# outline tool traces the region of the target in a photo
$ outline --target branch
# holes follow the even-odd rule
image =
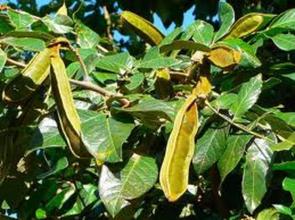
[[[7,58],[7,63],[18,66],[18,67],[25,68],[26,66],[26,64],[19,62],[9,58]]]
[[[217,115],[232,125],[248,133],[261,139],[263,139],[273,143],[276,143],[271,139],[266,137],[258,133],[248,129],[246,126],[239,124],[236,123],[226,116],[222,114],[211,105],[208,101],[209,100],[205,100],[205,105]]]
[[[108,10],[105,4],[103,7],[104,15],[104,17],[106,21],[107,25],[107,35],[110,40],[113,41],[113,38],[111,32],[111,25],[112,21],[111,23],[111,18]]]

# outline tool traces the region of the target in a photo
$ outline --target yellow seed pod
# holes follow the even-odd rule
[[[187,98],[185,102],[177,114],[175,119],[173,128],[168,141],[164,158],[160,172],[160,183],[165,195],[168,200],[172,202],[177,200],[186,190],[188,185],[189,173],[189,169],[190,165],[193,155],[195,147],[194,139],[197,132],[198,120],[198,113],[197,106],[195,102],[196,96],[192,95]]]
[[[220,68],[225,69],[229,69],[239,64],[239,63],[241,59],[241,52],[239,51],[223,45],[221,45],[213,48],[208,55],[208,59],[215,65]]]
[[[240,38],[248,35],[258,30],[262,27],[272,19],[274,15],[269,14],[255,13],[250,13],[240,18],[232,27],[230,31],[226,36],[225,39],[230,38]]]
[[[23,102],[30,98],[39,86],[42,84],[49,74],[50,66],[50,50],[46,48],[38,54],[33,57],[33,58],[22,72],[6,85],[2,93],[2,99],[7,103],[11,103],[18,104]]]
[[[170,97],[173,92],[172,83],[171,85],[169,70],[167,69],[156,70],[156,77],[155,88],[156,92],[161,99],[165,99]]]
[[[163,40],[164,36],[154,25],[147,20],[130,11],[123,11],[121,15],[121,19],[124,26],[125,25],[131,28],[137,34],[145,40],[150,44],[153,45],[157,45]]]
[[[212,86],[209,80],[207,75],[201,75],[197,84],[191,93],[197,97],[207,98],[211,92],[212,90]]]
[[[59,45],[58,45],[51,48],[52,52],[51,60],[51,64],[52,70],[50,74],[51,78],[51,82],[53,94],[57,105],[59,123],[65,138],[72,152],[76,157],[80,158],[89,157],[90,155],[86,149],[82,141],[81,136],[81,122],[75,107],[70,85],[68,77],[66,73],[66,69],[64,63],[59,54]]]

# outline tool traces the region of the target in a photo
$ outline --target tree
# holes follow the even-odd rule
[[[85,7],[75,6],[69,14],[65,4],[52,12],[49,7],[38,10],[36,6],[19,10],[9,6],[1,6],[0,23],[0,88],[2,96],[0,116],[0,137],[2,141],[0,149],[0,216],[15,216],[21,219],[70,218],[108,218],[127,219],[164,218],[237,219],[254,217],[260,219],[294,218],[294,154],[294,80],[294,37],[295,9],[289,9],[278,14],[262,13],[267,6],[258,2],[253,3],[245,2],[245,8],[240,8],[236,20],[234,8],[228,3],[212,1],[212,15],[218,10],[220,25],[198,19],[185,29],[177,28],[166,37],[145,18],[150,11],[129,3],[101,2],[105,24],[102,30],[95,32],[85,13]],[[130,35],[127,45],[113,40],[112,29],[119,28]],[[119,8],[125,9],[134,7],[141,16],[127,10],[117,15],[112,14]],[[153,11],[160,10],[159,1],[146,6]],[[180,23],[179,15],[171,13],[176,16],[163,21]],[[247,8],[249,12],[258,5],[261,10],[243,15]],[[182,6],[187,9],[194,3],[188,2]],[[180,3],[174,0],[171,5]]]

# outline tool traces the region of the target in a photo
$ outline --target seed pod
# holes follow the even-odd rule
[[[205,99],[209,96],[210,92],[211,94],[212,86],[209,80],[207,75],[201,75],[197,84],[194,89],[193,88],[192,94],[196,96],[196,97],[200,97]]]
[[[173,92],[173,90],[170,78],[169,70],[167,69],[156,70],[156,75],[155,88],[156,92],[161,99],[165,99],[170,97]]]
[[[23,102],[32,96],[32,95],[41,84],[42,84],[49,74],[50,66],[50,50],[46,48],[38,54],[34,56],[34,57],[22,72],[6,85],[3,91],[2,96],[3,101],[9,103],[13,103],[18,104]]]
[[[162,40],[164,35],[151,23],[147,20],[141,17],[136,14],[129,11],[123,11],[121,15],[121,19],[124,26],[125,25],[131,28],[137,34],[145,40],[151,45],[155,45],[159,44]]]
[[[225,39],[230,38],[238,38],[246,36],[260,29],[270,22],[270,20],[275,16],[270,14],[254,13],[250,13],[240,18],[232,27],[230,31],[225,38]]]
[[[161,169],[160,174],[160,183],[165,195],[168,200],[172,202],[177,200],[186,190],[188,185],[189,173],[189,167],[193,156],[195,145],[194,139],[197,132],[198,119],[198,115],[197,106],[195,102],[197,96],[191,95],[187,99],[177,114],[174,123],[173,129],[169,137],[164,158]]]
[[[230,69],[239,64],[239,63],[241,59],[241,54],[239,51],[223,45],[219,45],[219,46],[214,47],[210,52],[208,56],[209,61],[210,61],[216,66],[226,70]]]
[[[82,158],[90,156],[83,143],[81,137],[81,130],[80,119],[76,110],[73,99],[70,85],[69,80],[66,73],[66,69],[64,63],[59,54],[59,45],[52,47],[51,65],[52,69],[51,74],[51,82],[53,94],[57,105],[59,123],[64,136],[73,154],[78,158],[82,157]]]

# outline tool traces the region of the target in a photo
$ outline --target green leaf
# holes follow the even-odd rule
[[[44,41],[39,39],[33,38],[22,38],[8,37],[0,40],[1,43],[4,43],[11,46],[25,50],[34,51],[41,51],[45,49],[46,47]]]
[[[169,34],[163,39],[159,45],[160,46],[172,43],[182,32],[182,28],[178,27],[176,28]]]
[[[295,144],[295,132],[293,132],[288,138],[281,142],[273,145],[272,144],[271,149],[274,151],[279,151],[290,150]]]
[[[11,31],[15,28],[10,24],[9,19],[7,16],[4,16],[0,15],[0,34],[6,34],[6,33]]]
[[[44,209],[38,208],[35,213],[36,218],[39,219],[46,219],[47,218],[46,211]]]
[[[48,177],[49,176],[56,174],[61,171],[68,167],[69,163],[66,157],[63,157],[61,158],[54,164],[50,170],[37,176],[38,179],[43,179]]]
[[[247,151],[245,164],[243,172],[242,187],[242,192],[245,203],[248,211],[252,214],[256,208],[260,205],[262,199],[267,191],[267,174],[268,176],[272,157],[272,152],[269,147],[269,143],[262,139],[255,139]]]
[[[295,127],[295,112],[277,112],[276,111],[275,116],[281,119],[287,123],[289,125],[293,127]]]
[[[287,162],[277,163],[273,164],[272,169],[273,170],[288,171],[294,171],[295,169],[295,161],[289,161]]]
[[[215,34],[214,41],[215,42],[221,38],[226,34],[227,34],[230,29],[231,25],[234,23],[235,15],[234,11],[231,5],[225,2],[220,2],[219,9],[219,18],[221,22],[221,25],[219,29]]]
[[[279,34],[277,35],[276,35],[271,38],[275,45],[282,50],[287,51],[295,50],[295,35],[291,34]]]
[[[75,30],[77,34],[77,43],[83,48],[93,48],[99,43],[100,39],[99,35],[95,32],[89,28],[81,22],[80,21],[76,21],[75,24]]]
[[[0,47],[0,73],[5,65],[7,57],[7,55]]]
[[[236,135],[231,135],[227,140],[226,144],[226,148],[224,152],[220,158],[217,164],[221,179],[221,182],[223,182],[228,174],[235,168],[241,159],[244,154],[247,143],[249,142],[252,137],[251,135],[243,134],[234,134]]]
[[[277,204],[272,205],[274,206],[274,207],[277,211],[277,212],[282,214],[285,215],[292,217],[292,209],[283,205]]]
[[[289,10],[284,12],[278,16],[273,21],[269,26],[268,29],[281,28],[287,30],[295,30],[295,9],[291,9]]]
[[[130,107],[126,108],[119,108],[115,107],[112,109],[116,112],[124,112],[129,114],[138,119],[144,124],[150,127],[154,127],[159,125],[163,123],[163,119],[170,120],[171,122],[175,115],[175,109],[167,103],[166,102],[155,99],[149,96],[144,96],[139,100],[138,104],[136,104]]]
[[[96,66],[97,68],[115,73],[123,73],[131,69],[133,65],[133,59],[128,52],[125,52],[117,54],[102,57],[98,59],[97,58]]]
[[[214,29],[212,25],[206,22],[201,20],[197,20],[195,23],[195,31],[193,37],[193,39],[195,42],[203,44],[207,46],[210,46],[213,39],[214,33]]]
[[[246,113],[256,102],[261,92],[262,84],[263,83],[261,74],[257,74],[259,75],[253,77],[247,82],[242,84],[238,94],[238,98],[236,102],[232,105],[230,109],[231,111],[234,115],[234,119],[236,119],[242,117],[244,113]]]
[[[98,113],[89,111],[79,111],[82,122],[81,126],[82,128],[82,136],[83,142],[86,146],[89,152],[95,157],[97,161],[104,162],[102,161],[113,162],[117,162],[122,161],[122,145],[127,139],[131,132],[134,127],[134,124],[129,122],[119,121],[112,117],[108,117],[102,113]]]
[[[180,40],[176,40],[172,42],[172,43],[164,45],[160,47],[160,52],[162,53],[169,52],[175,50],[198,50],[207,52],[210,51],[210,48],[205,45],[201,43],[190,41]]]
[[[156,69],[168,67],[175,65],[179,63],[179,61],[173,58],[169,57],[165,57],[161,55],[158,48],[154,47],[153,47],[147,52],[142,60],[141,60],[137,66],[137,68],[147,68]]]
[[[215,104],[218,108],[219,109],[229,109],[232,104],[237,101],[238,95],[233,93],[224,93],[226,94],[221,94],[221,96],[220,96],[215,100],[214,101],[214,106]]]
[[[17,30],[27,30],[32,23],[36,21],[31,15],[27,13],[22,11],[20,11],[10,10],[12,9],[8,10],[7,14],[9,18],[11,23],[16,29]]]
[[[146,192],[151,189],[157,180],[158,174],[158,170],[157,165],[155,159],[151,157],[143,156],[137,154],[133,154],[133,155],[129,160],[125,167],[121,170],[119,179],[111,172],[107,166],[103,165],[99,182],[99,193],[102,200],[108,211],[112,217],[115,217],[122,209],[131,203],[127,200],[138,198]]]
[[[257,220],[279,220],[280,218],[278,211],[274,208],[267,208],[269,209],[265,209],[260,212],[259,213],[256,219]]]
[[[49,15],[48,15],[42,18],[42,22],[47,26],[49,30],[55,33],[60,34],[65,34],[70,32],[74,29],[70,26],[72,25],[72,21],[69,17],[64,15],[59,15],[57,14],[53,16]]]
[[[226,139],[228,128],[229,127],[224,127],[220,126],[222,127],[212,127],[207,130],[198,140],[196,144],[194,156],[192,162],[193,163],[195,172],[199,175],[206,171],[207,170],[220,158],[224,151],[226,147]]]
[[[253,47],[249,44],[240,39],[228,39],[221,42],[220,43],[220,44],[224,44],[235,49],[237,49],[242,52],[242,57],[240,62],[239,64],[240,66],[251,67],[257,67],[261,66],[261,62],[260,61],[257,57],[255,53],[256,53]]]

